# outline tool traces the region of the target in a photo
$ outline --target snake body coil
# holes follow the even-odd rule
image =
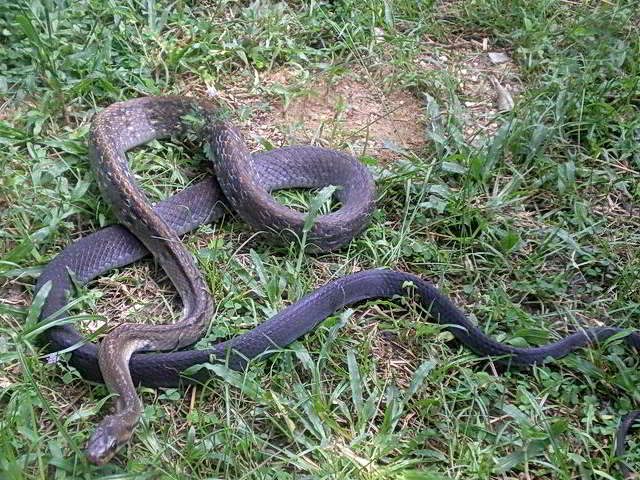
[[[90,135],[90,158],[101,190],[125,228],[115,225],[78,240],[60,254],[45,268],[36,285],[36,292],[50,282],[51,288],[40,317],[53,319],[64,304],[73,284],[67,272],[74,271],[78,283],[85,283],[109,269],[136,261],[150,251],[175,285],[183,301],[182,319],[174,325],[121,325],[104,338],[99,348],[90,343],[81,344],[83,337],[68,324],[48,330],[48,339],[54,351],[81,345],[72,352],[71,362],[86,378],[97,381],[103,379],[111,391],[117,393],[116,413],[105,418],[89,441],[88,456],[93,463],[106,463],[130,437],[142,410],[134,387],[139,384],[158,387],[193,381],[180,375],[186,368],[210,361],[211,356],[228,361],[231,368],[242,369],[249,360],[276,346],[283,347],[302,336],[342,306],[367,299],[407,294],[407,285],[435,320],[445,325],[457,339],[478,354],[495,357],[506,365],[528,365],[563,356],[576,349],[606,339],[622,329],[610,327],[587,329],[550,344],[534,348],[518,348],[492,340],[468,320],[465,315],[431,284],[411,274],[382,270],[370,270],[338,279],[320,288],[247,333],[206,350],[175,351],[198,341],[215,311],[207,287],[192,258],[177,236],[220,216],[227,201],[251,226],[291,239],[301,234],[305,216],[276,202],[269,193],[280,188],[340,185],[337,195],[343,206],[338,212],[317,217],[308,238],[319,251],[340,247],[365,228],[374,206],[375,192],[370,174],[357,160],[334,151],[308,147],[293,147],[250,156],[240,135],[221,118],[217,108],[204,101],[182,97],[149,97],[111,105],[96,117]],[[208,138],[215,155],[216,180],[211,177],[152,208],[128,169],[125,151],[155,138],[188,133]],[[640,333],[633,332],[624,337],[625,342],[640,349]],[[135,354],[135,351],[165,350],[169,353]],[[619,444],[635,416],[629,417]],[[193,380],[203,380],[206,373],[196,374]]]

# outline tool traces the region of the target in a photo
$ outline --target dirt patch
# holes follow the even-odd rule
[[[286,67],[264,74],[260,81],[261,91],[249,93],[245,85],[226,86],[223,91],[208,89],[207,94],[232,106],[235,111],[250,110],[249,120],[239,122],[252,149],[260,149],[259,142],[265,138],[274,147],[293,145],[314,145],[348,151],[356,155],[370,155],[383,161],[395,158],[394,149],[416,149],[425,144],[424,126],[421,121],[423,104],[420,100],[406,91],[384,92],[365,72],[355,71],[338,76],[316,75],[317,79],[310,81],[299,79],[299,71]]]
[[[421,104],[416,97],[401,91],[384,93],[379,89],[371,89],[371,83],[361,80],[359,74],[351,74],[338,78],[324,78],[317,81],[302,95],[293,101],[288,106],[280,105],[277,113],[287,123],[295,126],[295,138],[300,142],[312,142],[323,141],[329,144],[345,143],[357,153],[366,153],[387,159],[393,156],[389,146],[410,149],[417,148],[425,143],[424,130],[420,123],[421,113]]]
[[[8,279],[10,280],[3,279],[0,283],[0,303],[8,307],[14,307],[25,306],[29,304],[29,296],[26,291],[27,284],[21,279]]]

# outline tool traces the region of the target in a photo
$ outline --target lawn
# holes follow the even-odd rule
[[[101,197],[87,161],[87,135],[93,115],[112,103],[141,96],[173,94],[208,97],[226,106],[254,152],[296,144],[329,147],[355,155],[370,169],[377,183],[377,208],[368,229],[340,251],[309,254],[302,241],[276,247],[231,214],[184,237],[211,289],[218,310],[200,349],[247,331],[324,283],[369,268],[401,269],[431,281],[491,337],[516,346],[541,346],[582,328],[604,325],[640,329],[640,11],[635,0],[502,0],[436,1],[420,0],[202,1],[21,0],[0,6],[0,479],[126,478],[181,479],[619,479],[613,439],[621,416],[640,407],[640,357],[618,339],[536,367],[504,371],[463,347],[409,299],[373,300],[341,310],[299,341],[239,373],[213,366],[209,382],[181,389],[139,389],[146,408],[132,441],[108,466],[88,465],[82,449],[110,404],[105,386],[84,381],[62,358],[52,362],[40,336],[47,323],[32,304],[34,284],[43,267],[71,242],[114,222],[113,213]],[[99,335],[120,322],[176,322],[181,303],[165,274],[149,259],[112,271],[77,291],[68,314],[78,329]],[[135,177],[155,202],[202,178],[210,168],[200,143],[171,139],[133,150],[129,156]],[[306,211],[318,192],[279,191],[278,200]],[[639,429],[627,441],[627,465],[640,472]]]

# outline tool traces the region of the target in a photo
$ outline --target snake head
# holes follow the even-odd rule
[[[112,415],[103,419],[89,439],[86,449],[86,454],[89,462],[95,465],[103,465],[110,461],[117,452],[131,437],[130,433],[123,429],[122,423],[117,419],[118,415]]]

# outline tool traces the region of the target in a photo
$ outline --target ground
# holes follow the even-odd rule
[[[531,370],[504,372],[460,346],[441,327],[429,323],[412,301],[375,301],[337,313],[300,342],[240,374],[216,368],[209,383],[184,389],[141,390],[146,412],[130,446],[111,464],[98,469],[87,464],[82,451],[86,439],[109,405],[105,388],[85,382],[62,362],[50,363],[39,342],[38,310],[31,307],[34,281],[44,265],[70,242],[112,222],[113,216],[99,195],[86,161],[86,135],[93,115],[110,103],[143,95],[174,94],[209,97],[227,107],[253,150],[308,143],[351,153],[371,168],[378,188],[378,207],[370,227],[346,249],[314,257],[295,245],[272,247],[233,215],[184,237],[217,299],[217,316],[200,347],[240,334],[331,279],[368,268],[407,270],[434,282],[490,336],[517,346],[541,345],[587,326],[612,325],[635,329],[640,325],[637,251],[640,246],[639,21],[633,2],[382,2],[221,2],[193,5],[148,2],[143,6],[116,6],[96,0],[71,6],[34,3],[29,9],[0,8],[4,44],[0,42],[0,169],[0,401],[5,412],[0,421],[0,470],[8,478],[90,478],[116,476],[164,478],[619,478],[611,445],[620,416],[638,407],[638,353],[616,341]],[[150,260],[102,276],[80,292],[72,320],[87,333],[122,322],[171,322],[179,318],[180,304],[172,285]],[[130,155],[135,174],[153,201],[165,197],[202,176],[207,167],[200,145],[173,139],[138,149]],[[286,192],[277,198],[305,210],[314,193]],[[628,463],[638,466],[637,435],[628,440]]]

